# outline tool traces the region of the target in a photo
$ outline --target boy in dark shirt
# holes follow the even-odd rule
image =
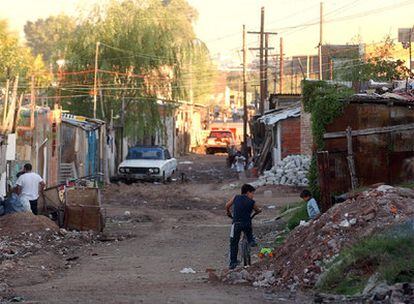
[[[230,236],[230,269],[234,269],[237,265],[238,245],[242,231],[250,244],[254,244],[253,238],[251,218],[262,211],[257,205],[253,199],[256,188],[248,184],[244,184],[241,189],[241,195],[237,195],[227,202],[226,207],[227,215],[233,219],[233,223]],[[233,213],[231,212],[231,208],[233,208]]]

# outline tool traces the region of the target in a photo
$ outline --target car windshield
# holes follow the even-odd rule
[[[209,137],[212,138],[232,138],[232,133],[230,132],[223,132],[218,131],[214,132],[211,132]]]
[[[163,150],[160,148],[153,148],[149,147],[149,148],[140,147],[136,147],[134,148],[130,148],[127,155],[126,159],[136,159],[157,160],[162,160],[163,158]]]

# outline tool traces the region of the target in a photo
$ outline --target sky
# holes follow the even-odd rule
[[[261,6],[265,7],[265,29],[279,34],[270,38],[270,44],[276,48],[274,52],[278,52],[280,36],[284,41],[284,52],[287,56],[296,55],[310,55],[318,53],[316,47],[319,41],[319,16],[320,0],[189,0],[187,1],[199,11],[199,17],[195,25],[195,29],[199,38],[206,42],[213,56],[236,62],[241,59],[242,31],[242,24],[246,25],[247,30],[254,31],[259,30]],[[366,43],[379,42],[389,35],[394,38],[398,36],[398,27],[413,27],[414,0],[324,0],[324,16],[323,39],[324,43],[342,44],[361,41]],[[12,29],[23,36],[23,27],[26,21],[46,17],[53,14],[66,13],[72,15],[76,15],[80,7],[88,7],[98,0],[0,0],[0,18],[7,19]],[[247,43],[249,47],[258,47],[257,35],[247,35]],[[248,56],[250,60],[256,57],[255,51],[249,51]]]

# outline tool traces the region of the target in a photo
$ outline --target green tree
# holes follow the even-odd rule
[[[0,80],[10,79],[16,76],[20,76],[21,79],[30,78],[33,73],[37,76],[39,81],[47,82],[47,77],[44,76],[45,66],[43,60],[39,57],[34,57],[31,53],[30,48],[20,43],[17,34],[13,33],[9,30],[7,22],[4,20],[0,20]]]
[[[366,81],[371,79],[377,81],[386,81],[402,79],[413,75],[405,65],[405,62],[399,59],[395,59],[392,54],[395,50],[394,40],[389,37],[386,37],[383,42],[375,48],[373,55],[365,59],[355,58],[349,61],[342,67],[337,75],[342,79],[352,81]]]
[[[100,42],[99,54],[98,93],[98,118],[109,120],[111,113],[119,117],[122,100],[126,103],[127,130],[138,137],[154,133],[159,128],[161,121],[159,114],[157,100],[164,100],[170,109],[177,101],[188,100],[192,95],[195,102],[203,102],[212,88],[215,70],[206,47],[196,36],[193,29],[193,23],[197,17],[197,12],[184,0],[159,1],[155,0],[127,0],[119,1],[111,0],[104,6],[96,6],[92,11],[76,20],[76,25],[70,35],[65,31],[42,50],[47,54],[55,54],[64,45],[64,56],[65,62],[64,71],[79,71],[79,74],[64,74],[59,83],[62,88],[62,94],[69,96],[82,96],[63,100],[64,107],[74,113],[92,116],[93,74],[96,42]],[[32,45],[40,45],[44,33],[29,36]],[[54,23],[63,23],[64,17],[53,19]],[[46,24],[46,21],[39,21],[34,24]],[[44,27],[38,27],[39,31],[45,31]]]

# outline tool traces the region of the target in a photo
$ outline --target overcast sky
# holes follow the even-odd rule
[[[286,55],[315,54],[319,38],[319,27],[317,23],[319,16],[319,0],[187,0],[199,11],[199,18],[196,24],[196,31],[200,39],[206,41],[213,55],[219,53],[224,57],[238,58],[238,52],[241,47],[241,33],[242,25],[246,24],[248,30],[259,30],[260,7],[264,6],[266,10],[266,30],[279,32],[284,39]],[[414,0],[325,0],[324,7],[326,23],[324,29],[324,43],[345,43],[357,40],[357,35],[361,36],[364,42],[381,41],[387,34],[397,38],[398,27],[413,27]],[[62,12],[75,15],[78,8],[90,5],[97,0],[0,0],[1,7],[0,18],[8,19],[12,29],[21,33],[26,21]],[[248,45],[257,46],[257,38],[252,35],[248,35]],[[271,44],[278,47],[279,37],[271,37]],[[295,27],[306,23],[307,27]],[[250,52],[250,59],[255,54]]]

